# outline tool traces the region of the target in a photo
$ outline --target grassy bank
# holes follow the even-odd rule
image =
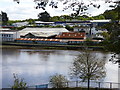
[[[50,44],[41,44],[27,43],[22,43],[8,42],[3,42],[1,47],[0,45],[0,47],[5,48],[29,48],[33,49],[31,48],[44,49],[57,49],[70,50],[80,50],[78,49],[82,50],[84,47],[84,45],[64,45]],[[103,52],[104,48],[103,46],[89,46],[87,47],[91,50],[102,50]]]

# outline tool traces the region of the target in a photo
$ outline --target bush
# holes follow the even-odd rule
[[[63,88],[67,86],[67,83],[68,81],[65,76],[64,76],[60,74],[56,74],[50,77],[50,81],[49,81],[53,88]]]
[[[17,74],[13,74],[14,80],[14,84],[15,85],[11,86],[14,90],[19,89],[23,89],[27,88],[27,83],[23,81],[25,80],[23,78],[19,78]]]

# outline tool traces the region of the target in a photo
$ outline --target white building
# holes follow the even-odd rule
[[[11,24],[16,27],[19,27],[26,26],[30,23],[28,22],[19,22]]]
[[[35,21],[35,24],[38,26],[47,24],[48,25],[53,25],[55,23],[53,22],[47,22],[39,21]]]
[[[1,31],[0,34],[0,41],[13,41],[17,38],[19,38],[19,34],[17,32],[5,31]]]
[[[82,26],[84,25],[80,26],[74,27],[74,32],[79,32],[84,31],[82,32],[89,33],[90,31],[90,27],[88,26]]]
[[[19,30],[20,37],[24,37],[28,36],[29,33],[29,38],[33,37],[42,37],[40,38],[45,37],[43,38],[47,37],[45,38],[50,37],[56,35],[57,35],[62,32],[69,32],[67,29],[63,28],[26,28],[24,29],[20,31]],[[30,37],[30,36],[31,36],[32,37]]]

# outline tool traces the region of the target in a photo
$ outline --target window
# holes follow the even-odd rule
[[[8,37],[10,37],[10,34],[8,34]]]

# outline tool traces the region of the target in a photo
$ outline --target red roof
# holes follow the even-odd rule
[[[56,38],[84,38],[86,34],[83,32],[64,32],[61,34],[56,36]]]

